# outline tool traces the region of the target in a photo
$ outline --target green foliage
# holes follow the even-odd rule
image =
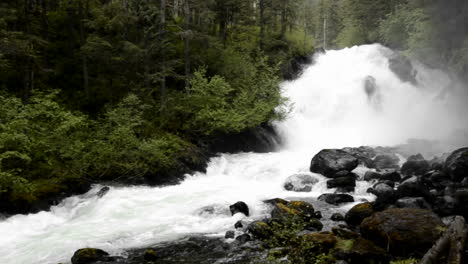
[[[391,261],[390,264],[416,264],[420,261],[419,260],[414,258],[409,258],[411,259],[406,259]]]

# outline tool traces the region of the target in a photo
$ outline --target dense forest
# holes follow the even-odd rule
[[[81,191],[81,186],[93,182],[114,181],[129,183],[159,183],[161,179],[202,167],[207,159],[206,147],[215,138],[238,133],[284,117],[286,113],[275,111],[279,105],[287,105],[287,98],[282,98],[279,84],[282,79],[292,77],[291,69],[297,59],[303,59],[317,48],[333,49],[378,42],[416,58],[430,66],[445,69],[462,78],[468,76],[468,2],[460,0],[193,0],[4,0],[0,5],[0,206],[3,211],[30,210],[30,204],[50,196]]]

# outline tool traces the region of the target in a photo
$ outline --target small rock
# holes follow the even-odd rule
[[[312,189],[313,185],[317,183],[319,181],[318,180],[310,175],[304,174],[297,174],[291,176],[287,178],[284,184],[284,188],[289,191],[300,192],[310,192]]]
[[[229,230],[231,231],[227,231],[225,235],[225,239],[234,239],[235,237],[235,231]]]
[[[322,213],[320,211],[316,211],[314,214],[314,218],[319,219],[323,218],[322,217]]]
[[[334,213],[331,217],[330,219],[333,221],[337,222],[342,221],[346,220],[345,219],[345,218],[342,214],[338,213]]]
[[[90,264],[98,261],[105,260],[109,255],[108,253],[100,249],[92,248],[82,248],[84,249],[80,249],[75,252],[71,259],[72,264]]]
[[[242,213],[247,216],[249,216],[249,209],[246,203],[240,201],[234,204],[229,206],[232,215],[236,214],[237,213]]]
[[[242,234],[242,235],[236,237],[235,239],[238,243],[243,244],[247,243],[247,242],[251,241],[251,239],[250,235],[246,234]]]
[[[237,221],[234,226],[236,229],[240,229],[244,227],[242,221]]]
[[[341,194],[325,193],[327,194],[323,194],[318,197],[318,200],[323,201],[330,204],[337,205],[344,203],[354,202],[354,198],[350,195],[346,194]]]

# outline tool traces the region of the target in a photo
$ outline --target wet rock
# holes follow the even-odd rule
[[[400,174],[399,173],[395,171],[390,171],[392,172],[387,172],[383,173],[380,179],[380,180],[385,181],[399,182],[402,179]]]
[[[323,250],[327,250],[333,248],[337,242],[337,238],[333,234],[323,232],[325,233],[312,233],[305,235],[300,238],[302,238],[306,241],[314,244],[320,246]]]
[[[242,222],[243,221],[237,221],[234,226],[236,229],[242,229],[244,226]]]
[[[389,263],[390,258],[386,251],[380,247],[377,246],[372,242],[368,240],[361,237],[351,240],[340,241],[334,254],[335,258],[349,261],[351,263],[367,264],[382,263]]]
[[[388,247],[389,252],[399,256],[403,256],[417,252],[425,253],[439,237],[441,233],[444,229],[444,225],[439,217],[429,210],[401,208],[393,208],[380,212],[376,213],[366,219],[361,223],[360,228],[363,237],[368,239],[383,247]]]
[[[144,260],[149,261],[155,261],[159,258],[158,257],[156,253],[153,249],[149,249],[145,251],[144,256]]]
[[[351,226],[356,226],[360,225],[362,221],[366,218],[370,216],[374,213],[374,211],[372,203],[366,202],[368,203],[364,203],[358,204],[353,207],[346,213],[345,218],[346,223]]]
[[[401,173],[406,176],[418,175],[422,175],[424,174],[430,170],[430,166],[428,161],[426,161],[422,155],[418,154],[419,155],[410,156],[407,160],[403,165],[401,169]]]
[[[463,148],[455,151],[451,154],[450,154],[445,163],[444,169],[446,173],[450,176],[453,181],[460,182],[466,177],[468,177],[468,148]]]
[[[252,240],[250,236],[251,235],[246,234],[242,234],[242,235],[236,237],[235,240],[240,244],[244,244]]]
[[[314,218],[319,219],[323,218],[322,217],[322,213],[320,211],[316,211],[314,214]]]
[[[305,228],[306,230],[316,232],[322,231],[323,227],[323,224],[318,219],[314,218],[315,219],[311,219],[306,223]]]
[[[96,196],[100,198],[101,198],[109,192],[110,188],[106,186],[106,187],[101,188],[97,193]]]
[[[325,193],[327,194],[323,194],[318,197],[318,200],[323,201],[329,204],[338,205],[344,203],[354,202],[354,198],[350,195],[346,194],[341,194]]]
[[[397,189],[397,193],[398,197],[423,197],[427,199],[431,199],[432,197],[430,194],[430,190],[428,186],[427,186],[423,183],[421,181],[418,177],[414,176],[413,176],[400,184]]]
[[[331,217],[330,219],[333,221],[337,222],[342,221],[346,220],[345,219],[345,218],[342,214],[338,213],[334,213]]]
[[[347,228],[333,227],[332,229],[332,233],[336,236],[343,239],[348,240],[356,239],[357,238],[361,235]]]
[[[109,255],[108,253],[100,249],[92,248],[82,248],[84,249],[80,249],[75,252],[71,259],[72,264],[90,264],[99,261],[104,261],[108,259]]]
[[[422,197],[405,197],[397,200],[395,204],[398,208],[404,208],[423,209],[431,209],[431,207],[429,203]]]
[[[286,180],[284,184],[284,188],[289,191],[300,192],[310,192],[312,189],[313,185],[315,185],[318,181],[318,180],[310,175],[304,174],[297,174],[295,175],[289,176]]]
[[[311,172],[318,173],[330,178],[334,176],[337,172],[345,170],[348,171],[352,171],[358,166],[359,162],[357,158],[345,151],[336,149],[327,149],[321,151],[316,155],[312,158],[310,169]]]
[[[353,148],[343,148],[343,150],[354,156],[354,157],[358,159],[359,163],[360,164],[368,168],[374,168],[374,163],[371,159],[376,155],[376,151],[372,148],[371,147],[367,147],[361,146],[363,147]]]
[[[375,202],[375,206],[379,208],[381,208],[394,202],[396,195],[394,189],[390,186],[384,183],[377,183],[377,184],[372,187],[374,188],[369,189],[368,192],[373,194],[377,196],[377,198]]]
[[[249,209],[246,203],[240,201],[234,204],[229,206],[232,215],[233,215],[237,213],[242,213],[247,216],[249,216]]]
[[[378,180],[381,178],[382,174],[379,173],[374,171],[367,171],[364,175],[364,179],[365,181]]]
[[[234,239],[235,237],[235,231],[229,230],[231,231],[227,231],[225,235],[225,239]]]
[[[351,176],[346,176],[344,177],[340,177],[332,179],[327,181],[327,188],[331,189],[332,188],[340,188],[338,187],[347,188],[353,190],[355,190],[354,189],[356,185],[356,181],[355,177]]]
[[[299,218],[305,222],[309,221],[315,217],[315,211],[313,205],[303,201],[292,201],[285,204],[281,202],[275,204],[271,214],[272,218],[273,219],[281,221],[287,220],[293,218]]]
[[[376,156],[373,160],[374,164],[375,164],[375,168],[380,169],[399,169],[399,162],[400,160],[396,154],[390,153],[384,153]]]
[[[253,221],[249,226],[247,230],[255,238],[262,239],[266,239],[272,236],[273,232],[270,226],[267,222],[263,221]]]

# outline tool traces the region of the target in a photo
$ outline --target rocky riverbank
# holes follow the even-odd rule
[[[331,191],[316,198],[330,206],[354,202],[353,192],[357,181],[368,181],[374,185],[367,191],[375,195],[375,201],[358,203],[345,214],[336,213],[325,218],[312,204],[302,200],[273,199],[264,201],[271,209],[271,217],[254,221],[239,221],[226,233],[225,238],[197,236],[169,243],[156,245],[150,248],[130,250],[125,257],[113,257],[98,249],[83,249],[76,252],[72,259],[72,264],[101,263],[284,263],[417,263],[440,238],[457,216],[468,217],[468,148],[459,149],[450,154],[428,160],[419,154],[403,157],[395,153],[395,148],[379,148],[361,147],[329,150],[323,150],[312,159],[310,169],[312,173],[318,173],[328,177],[327,186]],[[284,185],[285,189],[298,192],[308,192],[316,182],[310,175],[293,175],[287,179]],[[447,254],[460,256],[458,264],[468,260],[466,253],[466,245],[456,247],[451,241],[443,249],[451,253],[435,255],[435,263],[446,263]],[[232,214],[242,214],[249,215],[249,208],[244,202],[238,202],[229,208]],[[360,176],[353,172],[359,165],[367,167],[369,171]],[[325,220],[337,223],[329,230],[323,231]]]

